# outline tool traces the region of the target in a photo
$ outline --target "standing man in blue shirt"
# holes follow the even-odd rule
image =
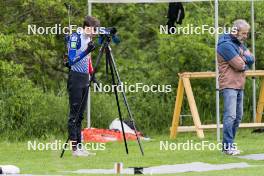
[[[248,33],[250,29],[250,26],[245,20],[239,19],[233,22],[233,28],[235,28],[235,32],[230,34],[225,34],[220,36],[218,44],[217,53],[218,64],[219,74],[219,87],[224,99],[223,127],[223,153],[230,155],[236,155],[241,154],[234,142],[235,136],[243,115],[243,105],[244,87],[246,79],[245,71],[249,69],[254,62],[254,58],[243,42],[248,38]]]

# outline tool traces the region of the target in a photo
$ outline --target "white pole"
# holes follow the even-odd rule
[[[91,16],[92,14],[92,4],[93,3],[89,2],[89,0],[87,0],[88,8],[88,15]]]
[[[88,92],[87,105],[87,128],[91,128],[91,86],[92,88],[91,84]],[[89,2],[89,0],[87,0],[88,8],[88,14],[90,17],[92,13],[91,9],[92,11],[92,3]],[[89,76],[89,81],[90,79],[90,74]]]
[[[216,112],[217,128],[217,142],[220,142],[220,120],[219,103],[219,89],[218,74],[218,70],[217,53],[218,36],[218,32],[217,32],[215,34],[215,64],[216,80]],[[215,0],[215,27],[216,31],[218,31],[217,29],[218,29],[218,0]]]
[[[252,43],[251,41],[252,45],[252,53],[255,58],[255,24],[254,15],[255,17],[254,12],[254,0],[252,0],[251,3],[251,37]],[[256,80],[254,76],[252,80],[253,94],[253,118],[255,124],[256,121]],[[253,65],[253,70],[255,70],[255,62]]]
[[[88,92],[87,105],[87,128],[91,128],[91,112],[90,114],[91,110],[91,95],[90,97],[91,92],[92,91],[90,91],[92,86],[91,85]],[[90,74],[89,76],[89,81],[90,79]]]

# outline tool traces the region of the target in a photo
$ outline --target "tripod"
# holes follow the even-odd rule
[[[110,68],[111,75],[112,81],[112,85],[121,85],[121,81],[116,65],[112,52],[110,45],[111,40],[110,36],[105,36],[104,41],[99,51],[99,55],[98,55],[94,69],[94,71],[90,79],[89,78],[88,88],[86,92],[85,91],[86,96],[88,92],[91,85],[92,80],[94,80],[94,77],[96,72],[99,67],[100,62],[104,51],[106,54],[106,63]],[[130,120],[132,124],[137,140],[142,156],[144,155],[144,151],[139,137],[137,131],[137,130],[134,119],[127,100],[124,90],[122,89],[121,93],[122,93],[123,100],[127,110],[129,117]],[[119,118],[121,125],[123,137],[125,148],[127,154],[129,153],[123,124],[122,112],[121,112],[118,94],[117,90],[117,86],[113,86],[114,88],[115,97],[119,116]],[[65,150],[65,148],[64,147],[60,156],[62,158],[64,154]],[[69,136],[67,140],[66,139],[66,144],[67,144],[69,140]],[[79,108],[79,110],[76,114],[78,115],[80,110]],[[117,78],[117,84],[116,82],[115,78],[116,80]],[[83,100],[80,102],[83,103]]]

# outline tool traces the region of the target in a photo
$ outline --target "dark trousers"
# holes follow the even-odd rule
[[[68,87],[69,99],[70,111],[68,121],[68,127],[69,139],[72,141],[77,141],[77,144],[82,142],[81,141],[81,132],[82,126],[83,114],[85,110],[87,104],[88,90],[89,77],[88,74],[76,72],[74,71],[70,71],[68,81]]]

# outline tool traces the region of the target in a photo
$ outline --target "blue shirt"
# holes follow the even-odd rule
[[[90,54],[87,55],[85,52],[88,46],[88,44],[91,40],[91,38],[83,33],[79,34],[78,34],[78,37],[76,39],[77,46],[73,46],[75,47],[74,52],[69,51],[71,50],[71,49],[69,45],[71,45],[72,40],[75,40],[75,38],[70,37],[70,40],[68,44],[69,52],[69,58],[72,72],[73,71],[74,71],[82,73],[90,73],[88,72],[89,66],[88,62],[89,60]],[[76,34],[73,35],[75,35],[77,36]]]

